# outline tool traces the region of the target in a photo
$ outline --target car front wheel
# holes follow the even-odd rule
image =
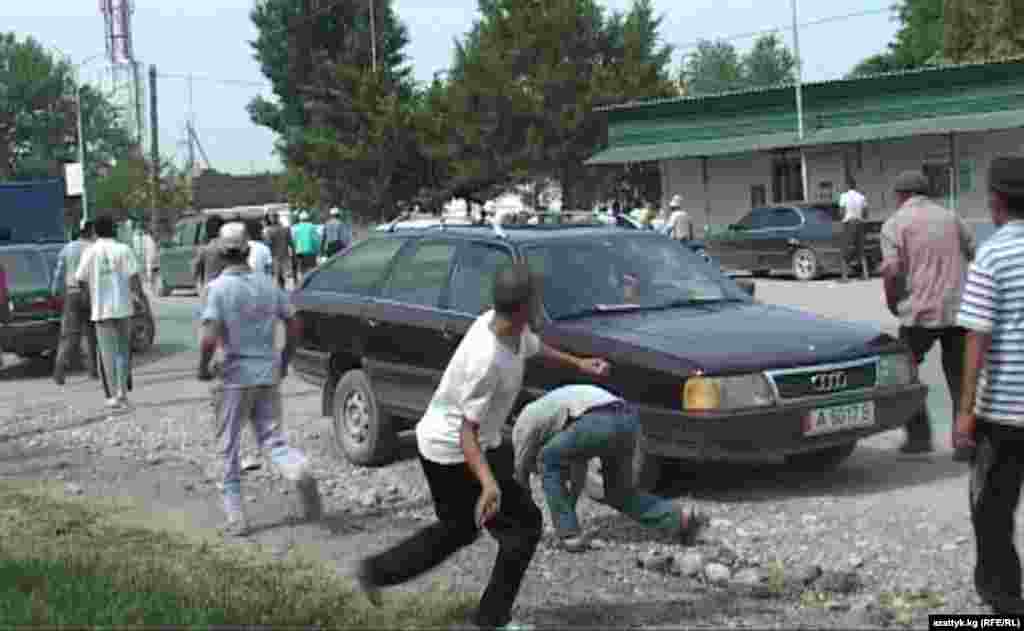
[[[645,492],[654,490],[660,481],[664,462],[662,457],[646,452],[642,438],[638,443],[633,455],[632,466],[632,479],[635,490]],[[588,469],[584,491],[591,499],[602,503],[606,503],[605,483],[600,460],[596,458],[588,462]]]
[[[844,444],[809,452],[789,455],[785,459],[786,465],[799,471],[822,472],[836,469],[851,456],[856,446],[856,440]]]
[[[390,416],[380,411],[370,382],[365,373],[359,370],[352,370],[345,373],[338,382],[334,393],[332,430],[334,447],[338,454],[353,463],[366,466],[385,464],[393,460],[397,438]]]
[[[793,273],[798,280],[804,281],[808,281],[816,279],[820,272],[818,258],[816,254],[813,250],[806,248],[800,248],[795,251],[792,256],[792,261]]]

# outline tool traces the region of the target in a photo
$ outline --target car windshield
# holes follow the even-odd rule
[[[731,281],[688,249],[674,240],[647,233],[634,232],[586,239],[558,240],[524,247],[524,255],[532,271],[542,277],[542,299],[548,315],[555,320],[612,312],[662,309],[728,301],[747,301],[750,297]]]
[[[8,290],[11,294],[40,290],[48,288],[49,280],[47,272],[40,258],[26,251],[17,252],[0,252],[0,265],[4,270],[7,277]]]

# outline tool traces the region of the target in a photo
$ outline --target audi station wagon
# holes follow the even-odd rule
[[[828,319],[789,308],[759,303],[753,296],[753,281],[731,279],[688,248],[659,233],[594,224],[485,227],[453,226],[378,232],[321,265],[292,296],[305,331],[293,363],[297,375],[322,386],[322,413],[333,418],[333,442],[339,454],[359,465],[385,464],[395,458],[397,433],[412,429],[424,412],[452,354],[475,318],[490,308],[494,272],[507,263],[525,261],[541,281],[533,327],[548,344],[580,356],[605,358],[613,365],[609,376],[595,379],[535,358],[527,368],[520,406],[559,386],[583,382],[595,383],[633,402],[640,410],[643,434],[634,472],[638,485],[654,486],[666,460],[750,462],[783,459],[796,466],[826,469],[842,463],[864,437],[902,426],[923,405],[926,394],[909,351],[900,341],[872,327]]]

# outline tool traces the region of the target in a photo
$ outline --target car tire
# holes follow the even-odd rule
[[[155,338],[155,324],[151,318],[147,317],[137,317],[132,320],[133,327],[132,336],[132,352],[138,354],[143,354],[152,349]]]
[[[808,248],[799,248],[792,254],[792,267],[794,275],[799,281],[810,281],[816,279],[820,274],[820,267],[817,255],[814,251]]]
[[[332,435],[336,454],[355,464],[367,466],[388,464],[394,456],[397,437],[391,416],[381,412],[368,377],[362,370],[349,370],[339,379],[335,388],[333,402]]]
[[[656,489],[661,479],[664,462],[662,457],[647,452],[641,439],[634,452],[633,465],[633,484],[636,491],[647,492]],[[601,503],[606,503],[604,480],[601,470],[599,459],[595,458],[589,462],[584,491],[589,498]]]
[[[790,455],[785,458],[785,462],[788,467],[801,471],[825,472],[836,469],[851,456],[855,449],[857,441],[847,443],[814,451]]]

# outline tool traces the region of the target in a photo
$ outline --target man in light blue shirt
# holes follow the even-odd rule
[[[316,480],[311,474],[305,454],[290,445],[281,430],[282,404],[279,384],[287,372],[288,361],[300,330],[288,297],[268,275],[252,271],[247,263],[249,238],[243,223],[229,223],[222,227],[217,244],[227,266],[209,286],[201,318],[203,326],[200,363],[197,375],[200,381],[211,381],[215,376],[210,364],[218,347],[223,347],[224,361],[221,371],[223,391],[215,400],[218,439],[222,439],[222,453],[225,463],[224,486],[225,534],[244,536],[248,529],[241,495],[240,445],[242,423],[249,418],[261,449],[269,451],[271,461],[285,478],[296,484],[305,519],[319,520],[322,508]],[[276,322],[283,320],[289,333],[283,355],[278,353],[274,344]]]
[[[544,491],[558,538],[567,551],[580,551],[588,547],[575,511],[585,482],[588,461],[600,457],[604,478],[605,501],[611,506],[647,527],[663,530],[678,538],[685,545],[692,545],[708,521],[707,517],[658,496],[638,491],[633,483],[633,458],[640,429],[638,412],[621,398],[599,387],[591,385],[571,385],[558,388],[524,407],[516,421],[513,432],[516,479],[528,489],[530,473],[537,472],[539,459]]]

